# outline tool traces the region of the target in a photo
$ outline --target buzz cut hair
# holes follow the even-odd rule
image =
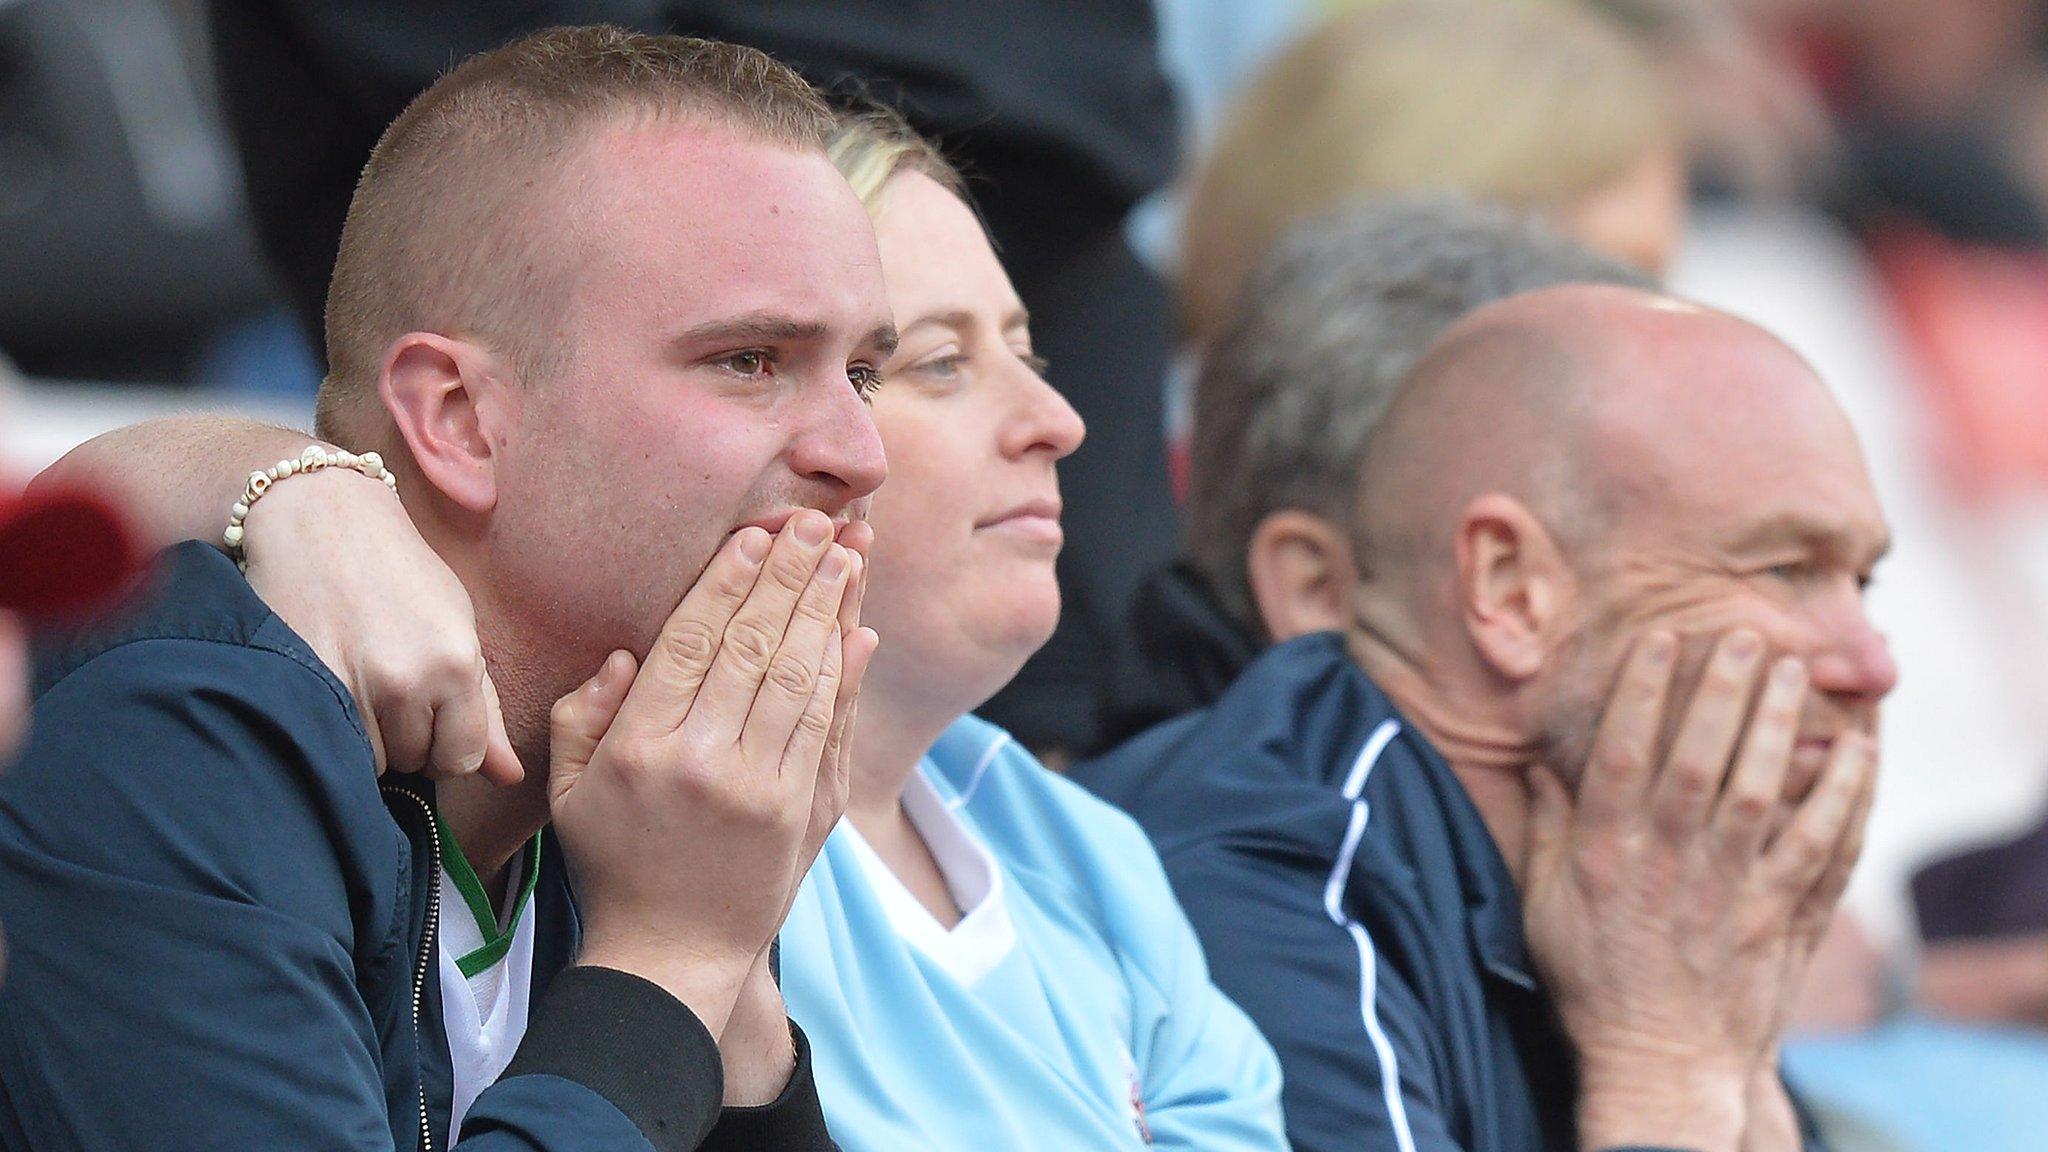
[[[834,127],[833,113],[803,77],[759,50],[710,40],[591,26],[546,29],[460,63],[412,101],[378,140],[356,187],[341,237],[324,316],[328,370],[316,403],[316,428],[323,437],[350,446],[392,446],[379,433],[378,383],[389,344],[408,331],[429,331],[481,340],[504,354],[522,379],[544,379],[558,366],[566,337],[555,320],[569,297],[568,237],[543,206],[569,189],[576,163],[592,138],[613,125],[674,120],[707,124],[745,139],[822,154]]]

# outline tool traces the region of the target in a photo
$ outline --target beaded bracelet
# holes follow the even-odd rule
[[[384,465],[380,455],[373,451],[358,455],[344,450],[329,450],[318,444],[308,446],[297,459],[286,459],[267,469],[252,472],[239,499],[233,504],[223,538],[227,552],[241,570],[246,571],[247,562],[243,547],[246,519],[252,506],[278,483],[294,475],[319,471],[328,468],[343,468],[355,471],[373,480],[380,480],[396,495],[396,478]]]

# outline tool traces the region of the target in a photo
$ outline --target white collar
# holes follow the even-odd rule
[[[973,984],[1002,961],[1015,944],[1015,929],[1008,913],[1003,873],[993,853],[960,814],[950,808],[921,770],[910,777],[902,797],[903,810],[933,858],[963,918],[950,929],[945,928],[907,888],[848,820],[844,827],[867,880],[896,933],[966,986]]]

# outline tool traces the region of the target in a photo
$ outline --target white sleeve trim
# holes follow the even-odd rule
[[[1376,951],[1367,931],[1344,912],[1341,896],[1369,818],[1369,807],[1362,797],[1363,787],[1378,759],[1401,728],[1398,721],[1388,718],[1375,729],[1364,744],[1344,782],[1343,795],[1353,806],[1336,864],[1326,882],[1323,904],[1328,917],[1351,937],[1358,953],[1360,965],[1360,1008],[1362,1021],[1380,1064],[1384,1102],[1400,1152],[1415,1152],[1414,1138],[1406,1115],[1395,1052],[1376,1015]]]

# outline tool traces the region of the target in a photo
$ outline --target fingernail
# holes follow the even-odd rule
[[[818,569],[819,576],[825,579],[836,579],[847,569],[847,550],[842,546],[834,544],[827,552]]]
[[[799,512],[792,522],[796,539],[804,545],[814,547],[822,544],[831,537],[833,529],[830,520],[821,513],[813,511]]]
[[[1728,650],[1731,656],[1740,659],[1748,659],[1755,656],[1761,649],[1761,639],[1754,631],[1742,630],[1732,634],[1728,643]]]
[[[1772,668],[1771,675],[1773,683],[1782,687],[1789,688],[1802,683],[1806,677],[1804,663],[1798,659],[1789,657],[1777,661]]]
[[[752,526],[741,529],[737,536],[737,546],[741,557],[749,563],[758,565],[765,560],[772,544],[772,538],[762,529]]]

